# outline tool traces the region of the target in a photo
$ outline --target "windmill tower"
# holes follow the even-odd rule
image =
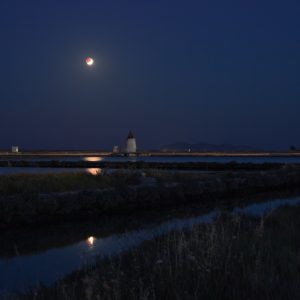
[[[137,150],[136,141],[136,140],[133,135],[131,131],[130,131],[127,138],[126,144],[126,148],[125,152],[128,154],[135,154]]]

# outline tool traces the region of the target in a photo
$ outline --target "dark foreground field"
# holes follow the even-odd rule
[[[260,218],[224,213],[208,224],[196,225],[190,230],[178,230],[149,241],[126,253],[103,260],[99,257],[94,264],[74,272],[49,287],[41,286],[18,295],[9,295],[5,299],[141,299],[297,299],[300,291],[300,240],[299,236],[300,222],[300,207],[289,208],[285,207]],[[86,219],[90,220],[115,215],[126,214],[133,218],[151,210],[162,211],[181,206],[192,207],[191,203],[201,207],[217,207],[228,202],[252,195],[258,197],[263,192],[270,196],[299,190],[300,182],[300,167],[291,165],[269,170],[228,170],[224,171],[187,173],[183,172],[166,172],[154,170],[108,173],[100,174],[96,176],[82,173],[0,176],[0,229],[4,238],[6,232],[22,232],[20,226],[29,232],[41,224],[66,223],[71,219],[80,224],[79,220]],[[6,248],[2,246],[4,253]]]
[[[277,210],[261,218],[256,219],[251,217],[228,214],[221,215],[212,223],[195,226],[191,231],[177,231],[145,243],[140,247],[124,255],[98,262],[93,266],[73,273],[49,288],[41,287],[22,295],[12,297],[9,299],[75,299],[188,299],[299,299],[300,289],[300,237],[299,233],[300,225],[300,207],[289,208],[285,207]]]
[[[288,191],[300,187],[300,167],[287,166],[272,170],[233,171],[229,170],[218,172],[190,173],[165,172],[148,170],[144,172],[136,171],[93,176],[83,173],[67,174],[19,175],[5,176],[0,176],[0,228],[30,224],[48,223],[60,221],[87,219],[101,215],[134,213],[140,210],[159,209],[195,202],[202,204],[217,202],[221,198],[231,198],[237,196],[249,195],[261,192]]]

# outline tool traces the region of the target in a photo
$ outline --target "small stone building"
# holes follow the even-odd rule
[[[12,146],[11,148],[11,152],[14,153],[18,153],[19,151],[19,147],[17,146]]]

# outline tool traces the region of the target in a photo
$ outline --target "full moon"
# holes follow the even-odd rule
[[[88,66],[91,66],[95,63],[94,62],[93,58],[89,57],[87,57],[85,61]]]

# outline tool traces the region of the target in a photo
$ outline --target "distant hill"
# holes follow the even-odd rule
[[[193,152],[197,151],[204,152],[214,152],[235,151],[258,151],[259,149],[245,145],[220,144],[199,143],[191,144],[193,143],[176,142],[178,143],[169,144],[164,146],[159,150],[164,151],[189,151],[189,149]]]

